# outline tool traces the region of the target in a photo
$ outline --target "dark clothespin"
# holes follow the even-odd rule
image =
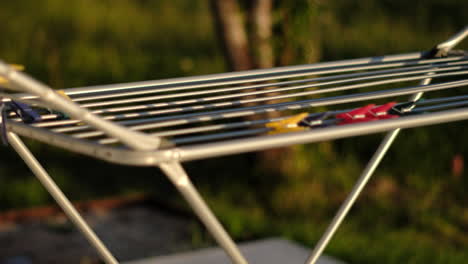
[[[398,104],[394,105],[391,109],[388,110],[388,114],[393,115],[403,116],[408,115],[415,114],[419,112],[414,112],[412,111],[418,102],[425,100],[423,99],[422,98],[415,101],[412,101]]]
[[[329,112],[323,112],[325,113],[321,113],[314,115],[310,115],[301,120],[298,124],[299,126],[308,127],[314,127],[318,126],[323,125],[323,121],[333,114]]]
[[[41,120],[41,116],[34,110],[28,105],[23,103],[12,101],[11,101],[9,105],[10,107],[9,111],[10,110],[14,111],[17,115],[19,117],[26,123],[33,123],[37,122]]]
[[[6,112],[6,106],[1,97],[0,98],[0,136],[2,144],[6,146],[7,144],[8,146],[8,141],[6,125],[6,120],[7,116]]]
[[[432,49],[425,53],[423,57],[427,59],[435,58],[439,58],[453,56],[467,56],[468,54],[468,52],[464,50],[453,50],[445,48],[439,48],[436,46],[437,47],[433,47]]]

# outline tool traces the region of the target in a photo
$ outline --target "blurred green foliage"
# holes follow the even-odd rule
[[[53,0],[41,1],[3,1],[0,16],[4,22],[0,30],[0,57],[5,61],[25,64],[28,73],[57,88],[108,83],[125,82],[225,71],[225,63],[215,34],[207,1],[142,1],[79,0],[67,1]],[[466,263],[468,259],[468,197],[465,192],[468,181],[466,174],[455,176],[451,174],[451,162],[455,154],[467,157],[468,142],[464,140],[466,122],[403,131],[343,226],[326,251],[350,263]],[[311,248],[317,240],[381,139],[382,134],[294,147],[289,159],[284,161],[284,169],[276,175],[264,175],[249,154],[188,163],[187,168],[213,208],[236,239],[245,240],[268,236],[280,235],[299,241]],[[350,1],[303,1],[276,1],[274,12],[274,45],[278,64],[294,64],[424,50],[445,39],[465,25],[468,1],[376,1],[372,0]],[[149,192],[159,199],[182,204],[173,188],[155,169],[122,167],[76,155],[31,141],[26,141],[57,182],[72,199],[78,200],[140,192]],[[15,154],[3,147],[0,151],[0,210],[27,207],[51,203],[51,199]],[[208,238],[199,230],[194,230],[194,243],[203,244]]]

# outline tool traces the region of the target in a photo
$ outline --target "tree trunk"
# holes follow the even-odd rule
[[[237,0],[211,0],[211,7],[213,12],[216,28],[224,50],[230,70],[238,71],[241,70],[247,70],[253,68],[253,64],[250,56],[248,39],[241,11]]]
[[[211,0],[211,6],[218,35],[220,38],[230,70],[244,70],[254,68],[269,68],[274,66],[274,58],[272,42],[272,0],[252,0],[249,4],[247,12],[249,20],[248,32],[241,13],[241,9],[237,0]],[[280,149],[261,151],[255,155],[255,164],[264,172],[277,175],[282,173],[283,161],[290,152],[287,148],[280,148]],[[278,117],[278,113],[269,113],[264,115],[264,118]],[[243,99],[253,98],[255,96],[251,96]],[[265,103],[274,103],[272,100]],[[249,121],[252,118],[246,117]]]
[[[253,0],[249,15],[251,23],[251,47],[255,61],[255,66],[258,68],[269,68],[274,66],[274,61],[273,50],[271,41],[272,33],[272,0]]]

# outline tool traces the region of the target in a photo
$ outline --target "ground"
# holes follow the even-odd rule
[[[97,207],[85,210],[84,216],[98,235],[120,261],[127,261],[151,256],[166,255],[176,252],[189,250],[193,248],[191,241],[191,227],[193,220],[182,215],[149,204],[143,201],[138,202],[134,201],[128,204],[122,205],[112,209]],[[78,263],[83,264],[88,263],[99,263],[97,254],[88,244],[84,237],[68,222],[65,216],[59,213],[41,213],[41,208],[25,217],[12,217],[0,217],[0,264],[61,263]]]

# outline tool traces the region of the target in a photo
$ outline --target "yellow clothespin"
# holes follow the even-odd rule
[[[72,101],[72,99],[62,90],[56,90],[57,93],[64,98],[70,101]]]
[[[15,69],[15,70],[20,71],[24,71],[25,68],[24,65],[18,64],[11,64],[9,65]]]
[[[10,64],[10,66],[14,69],[18,71],[23,71],[25,67],[23,65],[17,64]],[[8,82],[9,81],[4,78],[0,76],[0,84],[4,84]]]
[[[300,113],[300,114],[278,121],[271,122],[266,124],[265,126],[273,129],[267,134],[274,134],[292,132],[301,131],[306,129],[306,127],[302,127],[298,125],[298,123],[309,115],[308,113]]]

